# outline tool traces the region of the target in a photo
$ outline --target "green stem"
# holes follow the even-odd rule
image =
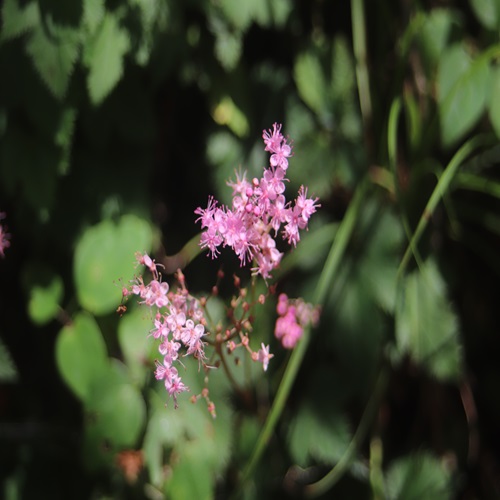
[[[351,0],[351,7],[352,26],[353,36],[353,48],[356,61],[356,74],[360,105],[365,131],[367,134],[371,123],[372,113],[372,109],[370,93],[369,76],[367,66],[366,31],[364,5],[364,0]]]
[[[200,234],[198,233],[190,240],[189,240],[179,252],[173,255],[163,257],[162,264],[164,265],[166,274],[171,274],[175,272],[179,269],[183,269],[200,254],[202,250],[199,244],[200,240]]]
[[[309,327],[292,353],[271,408],[252,454],[243,472],[239,488],[241,490],[252,474],[268,443],[285,406],[289,394],[300,367],[309,343],[311,335]],[[358,187],[343,220],[338,229],[317,285],[313,298],[314,304],[323,305],[326,299],[331,285],[354,229],[362,203],[364,202],[368,185],[366,178]]]
[[[382,368],[377,381],[373,392],[364,411],[357,429],[347,449],[339,461],[327,475],[317,482],[309,485],[305,488],[305,492],[308,497],[312,498],[320,495],[332,488],[335,484],[344,474],[351,465],[358,449],[365,438],[376,411],[378,409],[381,397],[386,388],[388,376],[386,369]]]
[[[421,259],[416,245],[412,244],[412,235],[409,223],[404,210],[399,182],[397,167],[397,133],[400,113],[401,111],[401,98],[396,98],[392,103],[389,115],[388,126],[388,158],[389,166],[393,176],[396,196],[396,200],[401,210],[399,210],[402,223],[408,240],[410,244],[410,249],[414,256],[416,261],[420,266],[421,262]]]
[[[398,278],[403,274],[409,262],[412,251],[417,245],[429,221],[444,193],[448,190],[453,179],[458,169],[469,155],[477,149],[489,142],[484,136],[475,136],[464,144],[457,152],[451,160],[440,177],[436,186],[422,214],[401,262],[397,274]]]

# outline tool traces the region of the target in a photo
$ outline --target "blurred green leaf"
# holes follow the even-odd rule
[[[481,24],[486,28],[491,30],[495,30],[499,28],[500,8],[500,0],[470,0],[470,4],[474,13]]]
[[[88,30],[90,34],[94,34],[94,33],[98,28],[101,24],[105,14],[105,0],[84,0],[83,7],[83,22],[85,26]]]
[[[312,51],[308,51],[301,54],[297,57],[294,68],[294,76],[298,91],[300,96],[303,100],[317,115],[321,115],[327,107],[326,103],[327,85],[321,64],[317,56]]]
[[[148,222],[133,215],[124,215],[115,223],[110,220],[105,220],[95,226],[88,228],[84,233],[77,244],[74,262],[74,273],[78,299],[82,306],[91,312],[98,315],[109,313],[118,306],[122,298],[120,287],[116,285],[116,280],[121,279],[127,280],[132,278],[134,271],[134,254],[138,251],[149,251],[152,245],[152,229]]]
[[[209,463],[201,452],[197,448],[196,443],[190,443],[185,449],[178,462],[174,464],[171,479],[167,482],[165,492],[168,498],[172,500],[183,500],[188,499],[211,500],[213,497],[213,489],[214,477]]]
[[[39,262],[31,262],[25,269],[23,275],[24,286],[28,294],[28,313],[31,319],[35,324],[42,325],[47,323],[55,318],[60,308],[60,303],[62,299],[64,290],[62,278],[47,266]]]
[[[77,112],[75,108],[67,108],[62,111],[59,127],[56,133],[55,140],[56,145],[60,147],[62,151],[61,158],[59,165],[58,172],[62,175],[67,174],[69,169],[71,150],[73,135],[75,127]]]
[[[212,114],[214,121],[220,125],[227,125],[237,136],[241,138],[248,135],[249,131],[249,125],[248,120],[244,113],[240,110],[229,96],[225,96],[216,106]]]
[[[444,51],[441,58],[438,71],[438,98],[441,132],[441,138],[443,145],[448,146],[462,138],[476,123],[484,112],[490,84],[490,71],[488,58],[479,56],[473,62],[461,44],[455,44]]]
[[[2,340],[0,335],[0,383],[10,383],[15,382],[19,379],[18,371],[13,361],[10,353],[7,347]]]
[[[450,485],[450,475],[441,462],[435,457],[428,453],[422,452],[418,455],[404,457],[392,463],[386,475],[386,481],[388,497],[391,500],[419,500],[424,498],[427,500],[444,500],[452,497]]]
[[[453,9],[447,8],[435,8],[426,13],[421,13],[419,17],[416,17],[414,22],[418,22],[417,36],[424,60],[427,64],[428,70],[431,76],[434,77],[434,70],[447,45],[454,24],[457,25],[460,21],[460,17]]]
[[[0,41],[5,41],[21,35],[38,25],[40,16],[38,4],[35,0],[28,2],[23,1],[21,7],[19,0],[4,0],[1,7],[2,30],[0,36]]]
[[[87,82],[90,97],[93,104],[98,105],[105,99],[117,84],[123,75],[124,58],[130,47],[130,42],[128,32],[121,28],[117,16],[111,13],[107,12],[99,28],[89,41],[85,51],[84,57],[85,63],[89,70]]]
[[[295,462],[302,467],[309,466],[311,459],[321,463],[334,464],[341,458],[349,445],[352,436],[347,419],[341,414],[330,412],[326,415],[324,411],[319,411],[308,404],[302,404],[295,416],[290,426],[289,439],[290,451]]]
[[[62,26],[79,26],[83,10],[82,0],[61,1],[59,0],[38,0],[41,13],[45,18],[49,18],[54,22]]]
[[[253,19],[256,4],[255,0],[242,0],[235,2],[232,0],[222,0],[218,3],[225,16],[235,28],[242,31],[246,31]]]
[[[138,389],[128,382],[126,372],[115,359],[112,364],[108,366],[106,370],[101,373],[99,378],[95,378],[85,405],[89,416],[89,421],[88,425],[97,427],[97,434],[108,440],[118,447],[134,447],[145,423],[146,412],[145,403]]]
[[[34,31],[26,46],[26,51],[31,57],[34,65],[42,79],[56,98],[62,100],[66,93],[73,68],[77,59],[79,50],[78,33],[69,29],[65,30],[61,30],[57,33],[52,33],[49,38],[46,27],[39,25]]]
[[[64,380],[77,396],[84,402],[88,401],[92,390],[95,384],[100,382],[108,366],[107,350],[99,328],[93,317],[86,313],[78,313],[74,319],[73,323],[64,327],[60,332],[56,344],[56,359],[59,370]]]
[[[500,94],[500,68],[496,67],[491,68],[492,74],[492,79],[491,90],[489,96],[489,102],[488,106],[489,118],[497,136],[500,138],[500,100],[498,97]]]
[[[461,373],[462,365],[462,354],[458,328],[458,320],[446,296],[446,286],[433,260],[428,260],[423,267],[407,276],[404,282],[402,291],[399,295],[396,310],[396,340],[398,356],[410,355],[413,360],[421,364],[433,375],[441,380],[457,380]]]
[[[151,360],[151,354],[155,347],[155,339],[147,335],[152,327],[152,319],[141,307],[136,307],[126,313],[120,320],[118,326],[118,338],[120,345],[127,367],[129,368],[132,379],[141,385],[144,383],[148,373],[152,373],[153,367]]]
[[[243,47],[242,38],[239,33],[233,33],[227,30],[216,31],[216,37],[214,50],[217,58],[226,71],[232,71],[237,65],[240,59]]]

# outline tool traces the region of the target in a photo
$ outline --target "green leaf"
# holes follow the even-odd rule
[[[422,14],[422,18],[416,18],[415,22],[419,23],[417,31],[417,35],[423,57],[427,65],[430,74],[433,75],[435,66],[443,53],[447,45],[454,24],[460,24],[460,19],[459,14],[449,8],[435,8],[426,14]]]
[[[26,51],[31,57],[34,65],[42,79],[49,89],[57,99],[62,100],[66,93],[72,71],[78,55],[79,47],[78,36],[77,32],[69,29],[64,30],[60,29],[56,32],[50,33],[50,39],[47,32],[51,27],[46,27],[39,25],[34,31],[26,46]]]
[[[115,360],[101,375],[99,379],[95,379],[86,402],[86,407],[89,417],[89,426],[95,427],[98,434],[118,447],[134,447],[143,428],[146,414],[145,403],[137,388],[128,382],[128,377],[119,362]]]
[[[90,97],[93,104],[98,105],[105,99],[121,79],[123,73],[124,57],[128,51],[130,46],[130,42],[128,32],[120,26],[118,18],[113,14],[107,12],[99,28],[90,40],[85,52],[84,59],[89,71],[87,82]]]
[[[484,111],[490,83],[490,74],[489,61],[487,57],[478,57],[473,62],[460,44],[455,44],[446,50],[442,55],[438,71],[438,103],[440,119],[442,145],[449,146],[459,140],[476,124]]]
[[[4,41],[14,38],[23,34],[39,24],[40,15],[37,1],[27,2],[22,2],[24,8],[21,8],[18,0],[4,0],[1,10],[2,27],[1,31],[0,40]]]
[[[115,284],[118,279],[128,280],[133,277],[135,268],[134,255],[137,251],[149,251],[152,245],[152,231],[148,222],[133,215],[124,215],[115,223],[110,220],[106,220],[86,230],[77,244],[74,263],[74,274],[78,300],[83,307],[97,315],[106,314],[116,309],[122,299],[121,288]]]
[[[405,278],[402,291],[399,295],[396,310],[396,341],[398,358],[408,353],[413,360],[420,364],[439,380],[457,380],[461,373],[462,363],[461,357],[462,353],[458,329],[458,320],[446,296],[446,286],[434,262],[430,259],[420,270],[416,270]]]
[[[166,497],[172,500],[197,499],[202,500],[210,500],[214,498],[213,486],[214,478],[210,465],[196,446],[196,443],[192,443],[186,447],[186,449],[178,462],[174,464],[171,478],[167,483],[166,492]]]
[[[89,399],[93,386],[101,380],[106,370],[108,361],[106,347],[97,323],[91,315],[84,313],[79,313],[74,319],[73,323],[64,327],[60,332],[56,344],[56,359],[59,370],[66,383],[81,400],[85,402]]]
[[[500,94],[500,68],[496,67],[491,69],[492,73],[492,80],[491,91],[489,95],[489,103],[488,107],[490,120],[496,134],[500,139],[500,99],[497,98]]]
[[[311,52],[306,52],[298,55],[294,68],[294,76],[298,91],[300,96],[303,100],[316,114],[321,115],[326,107],[326,101],[327,86],[324,74],[319,60],[315,54]]]
[[[55,144],[61,148],[61,157],[58,169],[58,172],[63,175],[68,173],[70,162],[71,148],[77,113],[76,108],[65,108],[62,112],[59,124],[55,137]]]
[[[144,383],[147,376],[154,369],[149,364],[151,357],[151,353],[156,347],[153,338],[148,336],[148,332],[152,329],[152,319],[145,314],[142,308],[135,308],[128,311],[120,320],[118,327],[118,338],[123,355],[127,366],[133,379],[142,385]]]
[[[391,464],[386,476],[387,493],[390,500],[419,500],[424,498],[427,500],[444,500],[452,497],[450,485],[450,475],[441,462],[435,457],[428,453],[420,453],[419,455],[406,457],[400,459]]]
[[[216,106],[212,114],[215,121],[220,125],[226,125],[240,138],[247,136],[249,132],[249,125],[248,120],[244,113],[240,110],[229,96],[225,96]]]
[[[491,30],[495,30],[499,27],[500,1],[498,0],[470,0],[470,4],[474,13],[481,24],[486,28]]]
[[[72,26],[76,27],[79,26],[83,10],[82,0],[61,1],[59,0],[38,0],[38,2],[40,7],[41,15],[46,18],[50,18],[54,22],[62,26]]]
[[[305,467],[310,465],[310,459],[329,464],[334,464],[341,458],[349,445],[351,438],[348,421],[345,417],[337,413],[321,414],[314,410],[311,404],[303,404],[297,413],[290,426],[289,439],[290,451],[294,459],[300,466]]]
[[[240,33],[233,33],[227,30],[216,31],[215,47],[214,48],[216,57],[227,72],[232,71],[237,65],[240,59],[243,47]]]
[[[83,7],[83,23],[85,27],[86,27],[90,34],[94,34],[101,24],[103,20],[106,11],[105,10],[104,0],[84,0]]]
[[[28,313],[31,319],[35,324],[42,325],[47,323],[57,316],[63,295],[63,282],[61,277],[53,272],[49,267],[39,262],[33,262],[26,267],[23,273],[23,278],[24,286],[28,294]]]
[[[239,0],[237,3],[232,0],[221,0],[219,4],[225,16],[235,28],[245,32],[253,20],[255,7],[255,0]]]
[[[17,369],[11,357],[10,353],[8,349],[2,340],[0,335],[0,383],[9,383],[16,382],[19,378]]]

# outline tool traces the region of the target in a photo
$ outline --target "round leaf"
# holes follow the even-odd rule
[[[152,244],[152,232],[149,223],[144,220],[132,215],[126,215],[121,218],[117,224],[110,220],[106,220],[86,230],[78,243],[75,254],[74,270],[78,299],[82,306],[93,313],[99,315],[108,313],[116,309],[122,299],[120,287],[116,286],[116,280],[121,278],[125,280],[132,278],[134,271],[134,255],[136,251],[148,251]]]
[[[56,359],[59,370],[63,378],[68,385],[81,400],[87,401],[95,381],[99,381],[107,365],[107,354],[105,344],[98,326],[93,317],[85,313],[79,313],[72,324],[64,327],[59,334],[56,345]]]
[[[144,425],[145,419],[145,403],[138,390],[133,386],[125,381],[120,365],[116,364],[110,366],[100,379],[99,383],[94,385],[86,406],[92,417],[89,425],[95,426],[97,433],[117,446],[130,447],[134,446]]]

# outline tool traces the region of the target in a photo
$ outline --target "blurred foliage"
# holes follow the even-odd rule
[[[500,130],[500,0],[347,2],[275,0],[71,0],[4,0],[0,4],[0,204],[12,241],[0,266],[3,289],[0,305],[0,497],[15,498],[198,498],[278,498],[500,498],[499,367],[498,263],[500,227]],[[134,252],[153,252],[159,260],[178,251],[197,231],[194,212],[212,193],[227,204],[230,194],[225,182],[241,169],[257,177],[266,161],[260,134],[277,121],[295,145],[288,172],[293,191],[304,183],[323,205],[299,246],[282,260],[277,290],[312,300],[331,246],[349,234],[324,300],[320,325],[307,334],[309,343],[295,381],[287,355],[273,339],[274,303],[268,303],[254,325],[254,343],[269,342],[275,355],[266,374],[246,365],[231,367],[241,390],[235,390],[221,368],[210,376],[210,394],[217,406],[217,419],[212,419],[204,406],[181,397],[179,409],[164,405],[168,395],[153,375],[155,354],[149,334],[151,318],[130,303],[123,317],[115,312],[122,300],[121,288],[134,274]],[[277,392],[287,382],[293,387],[265,450],[248,477],[243,476]],[[200,256],[184,270],[194,291],[211,290],[220,263]],[[186,363],[185,379],[195,395],[204,385],[197,366]],[[353,232],[342,231],[346,211],[359,199]],[[221,301],[214,301],[214,316],[223,317],[222,301],[231,294],[223,282]],[[228,277],[236,270],[231,259],[223,264]],[[370,185],[361,198],[353,195],[366,181]]]

